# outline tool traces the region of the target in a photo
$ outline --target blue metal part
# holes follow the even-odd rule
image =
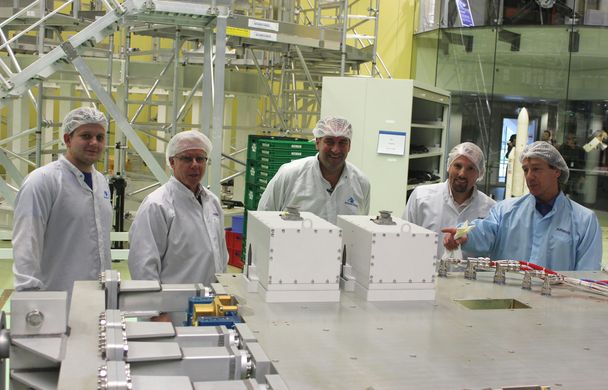
[[[234,328],[235,324],[243,322],[241,318],[236,311],[227,311],[225,316],[204,316],[198,317],[198,326],[218,326],[223,325],[230,329]],[[183,326],[192,326],[192,321],[194,314],[194,306],[197,304],[210,304],[214,302],[214,297],[209,297],[191,296],[188,301],[188,306],[187,319]]]
[[[186,326],[191,326],[192,324],[192,320],[194,313],[194,305],[197,304],[208,304],[213,302],[214,298],[215,297],[209,297],[193,296],[189,298],[188,303],[188,309],[186,322],[183,324]]]
[[[242,321],[240,317],[235,313],[222,317],[218,316],[204,316],[198,318],[198,326],[219,326],[224,325],[229,329],[233,329],[237,323],[241,323]]]

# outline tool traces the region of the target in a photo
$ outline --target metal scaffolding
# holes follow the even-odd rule
[[[10,0],[10,11],[3,15],[0,6],[0,105],[7,124],[0,123],[0,165],[4,167],[6,180],[0,179],[0,194],[10,204],[27,171],[52,160],[61,150],[60,120],[76,104],[94,104],[108,114],[110,123],[103,169],[109,175],[124,177],[135,174],[128,162],[141,160],[141,172],[162,184],[168,177],[164,162],[164,148],[169,138],[181,129],[196,128],[207,134],[215,145],[224,146],[214,148],[208,173],[210,189],[219,196],[221,182],[238,177],[243,171],[242,145],[225,144],[224,130],[271,131],[300,131],[312,128],[320,110],[321,80],[324,75],[358,74],[361,64],[371,63],[370,74],[376,76],[376,35],[355,35],[361,25],[349,21],[362,20],[348,15],[357,1],[314,2],[311,8],[317,13],[307,17],[301,3],[310,1],[281,0],[238,2],[232,0],[186,1],[162,0],[109,0],[85,2],[74,0],[59,2],[37,0],[21,6],[18,0]],[[249,108],[254,108],[257,114],[244,120],[234,113],[243,95]],[[343,21],[327,27],[324,16],[329,8],[338,8]],[[378,0],[371,2],[365,21],[376,23],[371,31],[377,32]],[[226,126],[225,102],[230,105],[234,124]],[[337,7],[322,8],[320,3],[332,3]]]

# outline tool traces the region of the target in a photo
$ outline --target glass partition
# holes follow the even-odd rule
[[[419,25],[417,31],[419,33],[437,28],[476,27],[500,25],[507,26],[526,26],[541,25],[545,26],[572,25],[608,26],[608,0],[450,0],[419,0]]]
[[[602,225],[608,229],[608,147],[608,140],[608,0],[582,1],[539,0],[523,1],[438,1],[431,1],[434,11],[432,23],[429,16],[420,16],[421,22],[414,40],[414,78],[450,90],[452,98],[448,147],[464,141],[476,142],[487,155],[487,174],[480,188],[500,200],[504,197],[504,178],[506,146],[521,107],[526,107],[530,120],[529,141],[546,137],[559,149],[572,170],[572,178],[563,190],[573,199],[596,211]],[[595,137],[605,141],[587,151],[582,147]],[[470,15],[457,7],[470,3]],[[462,21],[474,20],[468,28]]]

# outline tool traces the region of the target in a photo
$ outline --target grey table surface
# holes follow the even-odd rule
[[[492,282],[492,273],[478,273],[478,281],[464,280],[462,273],[451,273],[448,278],[439,278],[435,301],[399,302],[366,302],[351,293],[342,292],[339,303],[265,303],[258,293],[247,293],[241,275],[219,274],[219,280],[230,293],[237,295],[241,305],[240,312],[289,387],[295,389],[474,389],[527,385],[545,385],[555,389],[608,389],[608,297],[592,294],[563,286],[554,286],[551,296],[541,296],[541,281],[535,280],[532,291],[521,290],[521,276],[507,273],[507,285],[497,285]],[[516,299],[528,305],[530,309],[470,310],[457,302],[461,299],[483,299],[487,298]],[[600,272],[570,273],[576,277],[608,279],[608,274]]]

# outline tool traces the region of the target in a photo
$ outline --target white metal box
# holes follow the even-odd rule
[[[341,229],[309,212],[301,212],[302,221],[282,220],[281,212],[271,211],[250,211],[248,215],[247,226],[248,258],[250,257],[259,281],[260,291],[266,302],[339,302],[339,279],[342,256],[342,237]]]
[[[438,239],[436,233],[398,218],[393,218],[394,225],[377,225],[371,216],[361,216],[339,215],[336,223],[342,230],[346,263],[351,267],[355,282],[355,291],[369,301],[430,300],[435,299],[435,267]]]

